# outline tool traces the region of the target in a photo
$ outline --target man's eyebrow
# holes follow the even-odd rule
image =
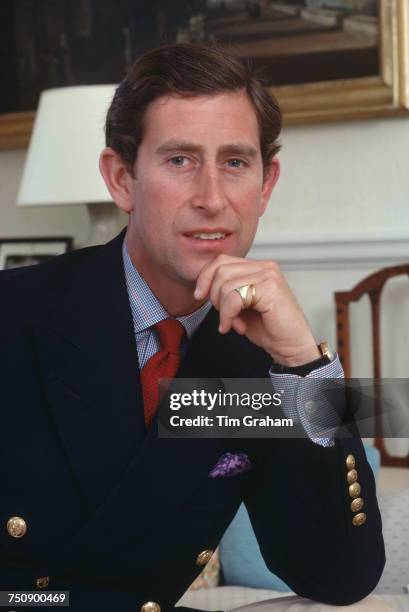
[[[229,154],[243,156],[251,158],[257,158],[258,152],[256,148],[250,145],[243,143],[230,143],[232,144],[227,144],[220,147],[218,151],[219,154]]]
[[[160,146],[155,150],[155,154],[164,154],[171,153],[177,151],[184,151],[193,152],[202,151],[203,147],[194,143],[189,141],[177,140],[172,139],[167,141]]]
[[[204,147],[190,141],[176,140],[172,139],[160,145],[155,151],[155,154],[160,155],[177,152],[203,152]],[[245,143],[231,143],[223,145],[218,149],[218,154],[228,154],[244,156],[251,158],[257,157],[258,153],[257,149],[254,147]]]

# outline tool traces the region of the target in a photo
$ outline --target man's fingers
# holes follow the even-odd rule
[[[268,273],[263,269],[253,273],[245,267],[246,275],[243,272],[236,277],[229,280],[224,283],[218,283],[216,279],[214,281],[211,287],[210,294],[210,299],[217,310],[222,311],[223,302],[233,297],[236,304],[242,309],[243,307],[243,301],[240,294],[235,290],[243,286],[252,285],[255,287],[255,299],[252,305],[253,309],[260,300],[261,294],[260,288],[263,287],[268,278]]]
[[[247,327],[246,323],[239,317],[235,317],[232,322],[231,326],[238,334],[243,335],[246,333]]]
[[[218,310],[222,300],[231,292],[243,286],[253,284],[260,283],[268,277],[268,273],[255,262],[256,265],[234,265],[223,266],[217,270],[213,277],[212,283],[210,287],[209,298]]]
[[[257,287],[260,287],[265,279],[265,275],[262,269],[258,273],[230,280],[220,287],[219,293],[214,304],[219,311],[220,321],[219,332],[226,333],[231,329],[233,321],[238,317],[243,320],[239,315],[244,308],[243,300],[240,295],[235,289],[243,285],[254,285],[256,289],[256,299],[255,306],[259,298],[257,294]],[[213,294],[213,286],[211,292]]]
[[[195,299],[202,299],[209,294],[214,283],[218,286],[234,277],[255,272],[265,267],[265,262],[258,260],[251,260],[224,255],[220,255],[202,269],[197,279],[194,295]]]
[[[196,287],[194,293],[195,299],[202,299],[208,295],[212,283],[213,277],[218,267],[229,262],[238,261],[238,258],[234,258],[223,254],[217,257],[212,261],[205,265],[200,272],[196,282]]]

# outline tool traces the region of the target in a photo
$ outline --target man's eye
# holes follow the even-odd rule
[[[232,166],[230,167],[238,168],[242,168],[245,163],[243,160],[235,158],[231,159],[230,159],[228,163]]]
[[[174,166],[181,167],[185,166],[184,161],[186,161],[186,157],[181,155],[173,157],[169,160]]]

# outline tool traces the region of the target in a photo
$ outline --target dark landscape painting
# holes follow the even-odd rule
[[[300,0],[294,1],[252,0],[1,0],[0,5],[0,21],[3,27],[0,42],[3,79],[0,113],[35,110],[41,90],[69,85],[119,82],[135,58],[148,49],[167,42],[218,42],[240,57],[248,57],[267,85],[278,86],[371,76],[379,74],[379,9],[377,0]]]

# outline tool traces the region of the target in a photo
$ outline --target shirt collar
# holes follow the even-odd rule
[[[149,286],[133,265],[126,246],[126,242],[124,238],[122,249],[122,254],[127,288],[133,320],[135,333],[143,332],[162,320],[171,317],[151,290]],[[202,322],[212,305],[209,299],[208,301],[195,311],[190,314],[175,318],[184,326],[188,338],[190,338]]]

